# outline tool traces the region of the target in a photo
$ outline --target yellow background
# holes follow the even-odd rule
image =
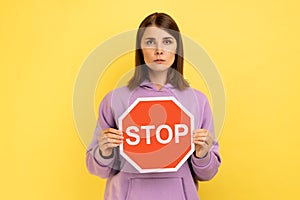
[[[102,199],[105,181],[89,174],[85,167],[85,148],[79,138],[73,121],[72,108],[72,96],[74,83],[81,65],[88,55],[97,45],[118,33],[136,28],[144,17],[155,11],[162,11],[168,13],[177,21],[182,33],[190,36],[206,50],[217,66],[223,79],[227,97],[225,125],[220,139],[221,151],[223,162],[218,174],[212,181],[201,183],[199,192],[202,199],[220,199],[224,200],[241,199],[299,199],[300,160],[299,155],[299,90],[300,62],[296,55],[300,53],[299,1],[285,0],[242,1],[238,0],[216,1],[176,1],[171,0],[153,1],[129,0],[125,1],[67,0],[33,0],[0,2],[0,23],[1,109],[0,176],[1,184],[0,199],[63,200],[68,199]],[[187,79],[194,80],[193,73],[187,70]],[[99,103],[101,95],[98,91],[95,102]],[[200,87],[196,82],[192,84],[196,87]]]

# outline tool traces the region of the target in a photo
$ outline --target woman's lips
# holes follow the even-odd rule
[[[154,61],[154,62],[159,64],[165,62],[165,60],[161,59],[157,59],[155,60]]]

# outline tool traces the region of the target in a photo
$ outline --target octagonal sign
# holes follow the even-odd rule
[[[148,98],[137,98],[134,102],[119,118],[119,129],[123,132],[124,140],[120,147],[120,154],[140,172],[142,173],[153,172],[166,172],[177,171],[193,152],[194,150],[194,145],[192,141],[192,133],[194,129],[194,117],[190,112],[173,97],[150,97]]]

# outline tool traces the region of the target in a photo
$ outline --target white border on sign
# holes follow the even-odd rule
[[[191,132],[194,130],[194,118],[193,114],[188,111],[177,99],[171,96],[167,97],[149,97],[137,98],[126,110],[118,119],[119,125],[119,130],[123,131],[122,122],[122,121],[139,102],[150,101],[172,101],[178,106],[190,117],[191,121],[190,128],[191,126]],[[189,152],[185,155],[175,168],[161,168],[147,169],[143,169],[130,158],[124,151],[123,146],[123,142],[120,146],[120,154],[133,166],[141,173],[165,172],[176,172],[192,154],[194,152],[195,148],[193,141],[193,134],[191,133],[191,148]]]

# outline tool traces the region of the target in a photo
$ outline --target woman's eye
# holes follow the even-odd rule
[[[146,41],[146,44],[149,45],[153,45],[154,43],[154,41],[153,40],[150,40]]]
[[[172,40],[164,40],[163,43],[167,45],[172,44]]]

